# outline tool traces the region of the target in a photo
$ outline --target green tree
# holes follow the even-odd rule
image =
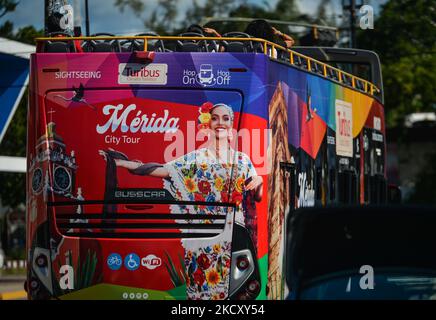
[[[332,0],[321,0],[319,5],[318,5],[316,17],[315,22],[322,25],[335,26],[336,22],[333,15],[328,15],[327,12],[327,8],[333,9],[332,8]]]
[[[177,6],[177,0],[159,0],[152,10],[150,6],[145,4],[145,1],[137,0],[115,0],[114,4],[122,12],[127,9],[130,9],[138,18],[142,19],[145,28],[149,31],[153,31],[163,35],[169,34],[173,30],[177,29],[178,27],[176,20],[178,11]],[[149,16],[145,17],[142,17],[142,12],[149,12]]]
[[[26,157],[26,150],[27,100],[27,89],[18,107],[6,133],[0,145],[0,155],[5,156]],[[0,197],[2,204],[6,206],[15,207],[22,203],[25,203],[25,191],[26,189],[25,174],[10,173],[4,172],[0,172]]]
[[[12,39],[14,37],[13,30],[13,25],[10,21],[6,21],[3,25],[0,26],[0,36],[6,38]]]
[[[157,4],[153,9],[142,0],[115,0],[114,3],[122,12],[128,8],[132,10],[137,16],[143,19],[144,25],[148,30],[155,31],[162,35],[169,34],[176,34],[186,29],[190,24],[199,23],[203,18],[216,16],[217,17],[247,17],[272,19],[290,21],[301,20],[301,16],[296,5],[296,0],[279,0],[275,7],[271,8],[269,2],[265,0],[259,5],[249,4],[247,0],[208,0],[204,1],[194,0],[191,7],[187,9],[182,18],[177,22],[178,15],[177,0],[159,0]],[[245,29],[239,24],[233,23],[225,26],[210,26],[216,27],[218,31],[223,32]],[[143,11],[150,12],[147,17],[140,16]]]
[[[277,15],[279,20],[288,21],[294,21],[299,19],[300,18],[300,14],[297,7],[296,2],[295,0],[279,0],[274,10]]]
[[[14,11],[18,3],[17,1],[9,0],[0,0],[0,18],[1,18],[7,14],[9,12]]]
[[[385,105],[387,125],[392,126],[402,125],[405,115],[413,112],[432,111],[436,108],[436,94],[434,87],[436,80],[436,38],[436,2],[432,0],[390,0],[382,8],[373,30],[361,30],[358,35],[358,45],[363,48],[373,50],[378,53],[382,64],[385,94]]]
[[[43,37],[44,33],[43,29],[38,30],[33,27],[35,26],[25,26],[27,27],[20,28],[18,31],[12,38],[14,40],[32,45],[35,45],[35,39],[38,37]]]

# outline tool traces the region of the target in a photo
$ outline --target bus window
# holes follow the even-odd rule
[[[386,199],[386,180],[384,176],[384,137],[380,131],[368,128],[364,128],[363,134],[364,148],[364,197],[365,203],[383,203]]]
[[[339,202],[346,204],[356,204],[359,200],[358,193],[360,189],[359,185],[360,167],[360,148],[359,137],[353,139],[353,157],[340,157],[338,161],[339,166],[338,171],[338,184]]]
[[[336,202],[336,163],[336,146],[335,131],[330,128],[327,128],[327,152],[326,159],[327,157],[328,177],[328,203],[332,203]]]
[[[327,179],[326,174],[327,170],[327,166],[326,137],[321,147],[315,160],[315,195],[316,205],[326,205],[326,195],[327,185],[326,187]]]

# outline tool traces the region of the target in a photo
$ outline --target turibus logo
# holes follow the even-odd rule
[[[132,63],[125,63],[119,65],[119,71],[118,84],[145,84],[166,85],[167,83],[168,64],[148,64],[148,65]]]
[[[162,260],[158,257],[153,254],[151,254],[141,259],[141,265],[151,270],[153,270],[162,265]]]

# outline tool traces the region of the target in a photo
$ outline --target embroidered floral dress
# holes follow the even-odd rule
[[[253,165],[248,156],[240,152],[235,152],[233,163],[220,163],[206,147],[192,152],[166,164],[165,167],[169,173],[169,178],[164,179],[164,186],[172,195],[175,199],[185,201],[220,202],[231,202],[236,204],[235,220],[244,226],[243,197],[246,180],[257,175]],[[186,253],[184,259],[186,275],[186,286],[188,299],[226,299],[228,296],[231,259],[231,241],[219,240],[194,240],[181,241]],[[203,214],[209,215],[218,214],[227,214],[227,208],[203,205],[171,205],[172,213]],[[206,223],[214,223],[215,220],[206,220]]]
[[[235,152],[233,163],[228,163],[218,162],[214,155],[206,148],[202,148],[194,151],[183,156],[166,164],[165,167],[169,173],[169,178],[164,180],[164,186],[172,195],[175,199],[186,201],[227,202],[236,203],[237,207],[235,219],[239,223],[244,224],[244,216],[242,203],[246,180],[257,175],[254,167],[251,161],[247,155],[241,152]],[[171,208],[173,213],[210,214],[221,214],[224,212],[217,212],[216,207],[210,206],[182,206],[176,205]]]

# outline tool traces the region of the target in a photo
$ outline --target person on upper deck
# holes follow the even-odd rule
[[[192,24],[187,28],[186,33],[196,33],[202,35],[206,37],[221,37],[221,36],[215,29],[211,28],[203,27],[197,24]],[[218,45],[211,45],[209,42],[208,46],[210,50],[210,52],[219,51],[221,52],[224,51],[224,48]]]
[[[215,29],[206,27],[201,27],[200,25],[196,24],[192,24],[187,28],[186,32],[192,32],[197,33],[203,35],[207,37],[221,37],[221,36]]]
[[[258,19],[250,22],[247,26],[244,32],[253,37],[258,38],[262,38],[269,41],[286,48],[290,49],[295,42],[289,35],[283,33],[276,29],[277,28],[272,27],[270,23],[263,19]],[[276,50],[272,50],[271,55],[274,57],[278,56]]]

